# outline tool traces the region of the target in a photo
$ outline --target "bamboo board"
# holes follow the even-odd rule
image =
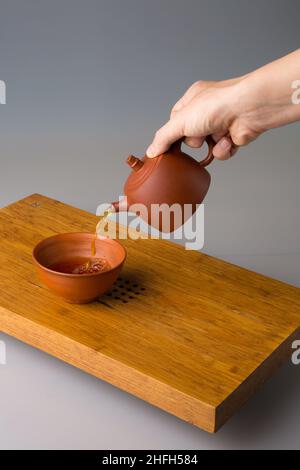
[[[200,253],[188,251],[177,245],[161,240],[123,240],[128,255],[123,272],[111,291],[97,302],[86,305],[69,305],[42,286],[36,276],[31,256],[32,250],[38,241],[52,234],[75,231],[94,231],[96,216],[41,195],[35,194],[0,210],[0,232],[1,242],[0,265],[0,330],[110,383],[119,388],[210,432],[216,432],[225,422],[291,354],[292,341],[300,337],[300,300],[299,289]]]

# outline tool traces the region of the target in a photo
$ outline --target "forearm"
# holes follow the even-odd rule
[[[260,133],[272,128],[279,127],[300,120],[300,92],[296,90],[300,83],[300,48],[298,50],[286,56],[266,65],[247,75],[236,85],[238,90],[239,99],[236,112],[239,116],[243,116]]]

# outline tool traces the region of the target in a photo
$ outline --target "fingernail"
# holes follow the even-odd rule
[[[153,158],[155,155],[154,148],[151,146],[149,146],[146,152],[146,155],[151,158]]]
[[[223,138],[218,142],[217,146],[218,144],[224,151],[225,149],[225,151],[230,149],[231,147],[231,143],[227,138]]]

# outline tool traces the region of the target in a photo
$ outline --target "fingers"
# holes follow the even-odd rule
[[[192,84],[187,90],[181,98],[177,101],[173,107],[171,113],[171,117],[175,113],[179,111],[189,104],[192,99],[197,96],[200,92],[204,91],[208,88],[213,87],[218,88],[226,86],[232,86],[237,82],[241,80],[241,77],[237,77],[235,78],[229,79],[221,81],[208,81],[200,80]]]
[[[179,111],[184,107],[199,93],[200,81],[193,83],[187,90],[181,98],[177,101],[173,107],[171,112],[171,116],[175,113]]]
[[[220,141],[219,140],[223,137],[226,136],[226,133],[222,132],[224,133],[213,133],[212,136],[213,139],[216,143]]]
[[[184,94],[175,104],[172,109],[171,113],[171,117],[177,112],[181,110],[191,102],[199,93],[212,86],[217,82],[212,81],[208,81],[200,80],[191,85]]]
[[[148,149],[146,153],[148,157],[153,158],[167,151],[172,144],[177,140],[184,137],[182,126],[179,119],[175,119],[173,118],[160,129],[156,134],[153,142]],[[213,149],[213,156],[219,160],[227,160],[237,153],[238,147],[232,140],[229,135],[222,135],[214,134],[213,137],[216,142],[216,144]],[[192,148],[200,148],[203,144],[205,138],[199,137],[185,137],[185,143]]]
[[[184,122],[182,116],[177,116],[168,121],[163,127],[158,130],[151,145],[147,149],[146,153],[148,157],[153,158],[167,151],[172,144],[184,136],[183,130],[184,128]]]
[[[204,139],[205,138],[197,137],[186,137],[184,141],[186,145],[187,145],[192,148],[199,148],[203,145]]]
[[[224,136],[220,138],[216,144],[213,149],[213,154],[217,159],[222,160],[226,160],[233,156],[236,152],[237,152],[238,148],[233,142],[229,136]]]
[[[196,96],[200,91],[210,86],[213,82],[198,81],[191,85],[185,93],[179,100],[172,109],[170,121],[161,128],[155,135],[155,137],[151,145],[147,149],[146,153],[148,157],[153,158],[167,151],[171,144],[182,137],[184,137],[184,117],[183,111],[187,109],[188,105]],[[187,137],[184,142],[191,147],[198,148],[202,146],[204,138],[198,137]]]
[[[232,92],[231,85],[232,79],[227,82],[222,82],[225,90],[221,91],[219,83],[199,81],[193,84],[175,105],[172,111],[170,120],[156,133],[153,141],[146,151],[148,157],[153,158],[167,151],[172,144],[181,138],[185,137],[185,143],[191,147],[196,148],[202,147],[206,135],[212,135],[216,143],[213,150],[213,154],[217,159],[226,160],[232,156],[237,152],[237,146],[242,145],[235,135],[239,132],[238,128],[234,134],[234,128],[229,126],[233,120],[234,114],[228,111],[223,115],[221,111],[231,109],[228,105],[231,101]],[[227,105],[218,106],[220,102]],[[221,112],[218,111],[220,107]]]

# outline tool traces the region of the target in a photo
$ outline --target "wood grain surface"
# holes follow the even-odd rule
[[[161,240],[122,240],[128,252],[126,264],[120,278],[111,291],[97,302],[86,305],[69,305],[42,286],[36,275],[31,256],[33,246],[43,238],[58,233],[94,230],[97,217],[91,214],[46,197],[35,194],[0,210],[0,233],[1,241],[0,264],[0,330],[137,396],[144,400],[210,432],[215,432],[257,389],[291,354],[291,342],[300,336],[300,300],[299,289],[200,253],[185,250],[180,246]]]

